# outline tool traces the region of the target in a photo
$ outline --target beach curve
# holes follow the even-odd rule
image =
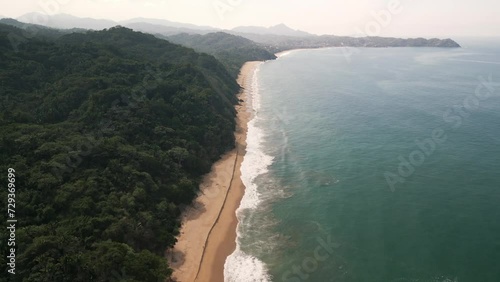
[[[238,222],[236,215],[236,211],[244,194],[245,188],[241,179],[241,164],[246,151],[247,124],[251,117],[248,105],[248,91],[246,87],[251,80],[255,70],[261,62],[247,62],[242,67],[237,81],[243,89],[239,94],[240,104],[236,106],[237,114],[237,124],[235,133],[236,145],[235,149],[227,153],[217,162],[213,165],[210,173],[205,176],[200,187],[200,194],[190,207],[182,214],[182,226],[176,244],[172,250],[168,251],[167,258],[173,270],[173,280],[181,282],[201,282],[208,281],[213,282],[224,281],[224,269],[225,259],[236,249],[236,230]]]

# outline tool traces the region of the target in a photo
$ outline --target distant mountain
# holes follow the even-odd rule
[[[38,38],[49,39],[55,39],[67,34],[74,33],[82,33],[87,30],[74,28],[70,29],[57,29],[41,25],[26,23],[18,21],[14,19],[8,18],[0,19],[0,24],[3,24],[15,27],[20,29],[25,30],[30,34],[27,37],[25,32],[22,37],[15,36],[11,37],[11,41],[12,47],[16,48],[22,43],[26,42],[29,37],[37,36]]]
[[[243,64],[248,61],[259,61],[275,59],[275,55],[267,50],[262,46],[248,39],[222,32],[217,32],[204,35],[192,34],[181,34],[165,37],[168,41],[188,47],[193,48],[195,51],[207,53],[216,57],[229,71],[236,78],[240,69]]]
[[[41,29],[48,30],[59,31],[59,30],[49,27],[41,25],[28,23],[21,22],[15,19],[9,18],[0,18],[0,23],[12,26],[23,29],[25,29],[29,27],[31,28],[35,27]]]
[[[267,50],[274,53],[286,50],[305,48],[340,47],[429,47],[452,48],[458,48],[461,46],[452,39],[440,39],[434,38],[430,39],[420,38],[411,38],[407,39],[386,37],[353,37],[329,35],[302,37],[287,36],[266,34],[238,33],[234,33],[265,46]]]
[[[66,14],[58,14],[49,16],[38,13],[29,13],[18,18],[19,21],[34,24],[42,24],[49,27],[64,29],[78,28],[96,30],[100,30],[110,28],[119,25],[125,26],[138,31],[155,34],[170,35],[182,33],[199,34],[205,34],[210,32],[214,32],[220,30],[215,28],[206,26],[200,26],[192,24],[181,23],[160,19],[136,18],[128,20],[117,22],[111,20],[87,18],[82,18]],[[40,19],[48,19],[46,22],[35,22]]]
[[[280,24],[269,28],[253,26],[239,27],[226,31],[225,36],[229,33],[233,35],[240,36],[258,43],[262,46],[266,46],[266,50],[271,53],[286,50],[300,48],[341,47],[341,46],[360,47],[461,47],[456,42],[450,39],[443,40],[434,38],[433,39],[415,38],[406,39],[382,37],[352,37],[328,35],[319,36],[302,31],[295,30],[283,24]],[[101,30],[109,28],[119,25],[123,25],[138,31],[164,36],[171,36],[177,34],[190,34],[207,35],[205,34],[219,31],[218,29],[206,26],[199,26],[192,24],[178,23],[166,20],[159,19],[137,18],[119,22],[101,19],[81,18],[66,14],[60,14],[49,16],[36,13],[31,13],[19,17],[18,20],[22,22],[37,24],[42,24],[49,27],[63,29],[73,29],[72,31],[80,31],[73,28]],[[38,23],[34,20],[41,19],[48,19],[47,21]],[[196,45],[191,47],[200,50],[201,46]],[[202,41],[211,37],[199,39]],[[6,23],[15,26],[15,23]],[[186,42],[184,45],[189,46]],[[21,28],[27,27],[17,26]]]
[[[232,29],[233,32],[241,33],[258,34],[264,35],[264,34],[268,35],[269,34],[286,36],[303,37],[312,36],[312,34],[303,31],[295,30],[289,27],[284,24],[278,24],[280,25],[273,26],[268,28],[255,26],[243,26]]]
[[[145,23],[153,25],[158,25],[176,28],[182,29],[195,30],[201,30],[210,31],[212,32],[220,29],[208,26],[200,26],[192,24],[173,22],[168,20],[160,19],[156,19],[144,18],[138,17],[140,18],[135,18],[123,21],[120,21],[119,24],[126,26],[130,26],[130,24],[141,23]]]
[[[22,22],[37,24],[41,24],[45,25],[49,27],[67,29],[74,28],[78,28],[100,30],[113,27],[119,24],[118,23],[110,20],[101,19],[85,18],[81,18],[66,14],[47,15],[38,13],[30,13],[22,16],[16,19]],[[45,22],[37,22],[36,20],[43,19],[47,18],[49,19]]]
[[[177,27],[168,26],[143,22],[133,22],[133,23],[121,24],[125,26],[134,30],[154,34],[159,34],[167,36],[183,33],[192,34],[204,34],[216,31],[215,30],[193,29],[189,28]]]

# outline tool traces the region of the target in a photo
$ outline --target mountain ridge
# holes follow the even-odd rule
[[[115,21],[104,19],[96,19],[88,17],[78,17],[68,14],[63,13],[52,15],[48,15],[37,12],[31,12],[33,13],[28,13],[21,16],[16,19],[22,22],[43,25],[54,28],[70,29],[73,28],[95,29],[99,30],[109,28],[118,25]],[[47,19],[46,22],[40,22],[40,19]]]
[[[302,31],[293,29],[289,27],[282,23],[280,24],[269,27],[249,26],[241,26],[231,29],[231,31],[236,32],[242,33],[263,34],[271,34],[287,36],[303,37],[312,36],[318,36],[316,35]]]
[[[170,36],[164,38],[169,41],[187,47],[192,48],[196,51],[210,54],[217,58],[227,68],[234,78],[237,78],[241,67],[246,61],[262,61],[275,59],[276,57],[272,52],[260,44],[240,36],[226,33],[221,31],[203,35],[195,34],[178,34]]]
[[[222,31],[227,33],[244,37],[257,42],[264,42],[265,45],[277,38],[264,40],[265,37],[273,36],[288,37],[293,40],[300,38],[306,38],[310,41],[317,41],[326,37],[347,38],[351,38],[350,42],[357,38],[374,38],[372,37],[342,36],[332,35],[318,35],[303,31],[291,28],[283,23],[268,27],[252,26],[239,26],[228,30],[207,26],[203,26],[187,23],[176,22],[164,19],[159,19],[138,17],[121,21],[116,21],[105,19],[96,19],[88,17],[79,17],[68,14],[62,14],[48,15],[35,12],[25,14],[17,18],[18,21],[34,24],[40,24],[49,27],[63,29],[79,28],[97,30],[110,28],[119,25],[131,28],[138,31],[169,36],[182,33],[197,34],[204,34]],[[37,21],[36,19],[47,19],[46,22]],[[457,47],[457,44],[449,44]],[[396,37],[386,37],[390,39]],[[412,39],[407,37],[405,40]]]
[[[188,28],[178,27],[174,27],[144,22],[134,22],[123,25],[126,27],[131,28],[136,31],[147,32],[147,33],[156,34],[166,35],[166,36],[185,33],[192,34],[205,34],[213,32],[217,32],[217,30],[200,30]]]
[[[0,67],[2,87],[0,94],[0,157],[13,161],[0,163],[0,169],[16,168],[17,181],[16,202],[23,207],[16,216],[23,217],[23,225],[17,229],[18,240],[24,242],[16,248],[16,259],[23,267],[16,269],[16,281],[131,281],[167,281],[172,272],[165,257],[165,250],[174,246],[178,234],[182,208],[192,203],[202,178],[221,155],[234,147],[235,107],[239,85],[214,57],[158,38],[122,27],[115,27],[106,30],[67,34],[54,39],[40,38],[40,33],[32,35],[15,50],[11,47],[9,36],[26,34],[24,29],[0,23]],[[8,244],[2,244],[0,248],[6,254]],[[8,258],[2,256],[0,263],[6,265]],[[0,195],[6,197],[8,191],[4,189]],[[0,211],[8,213],[5,204]]]
[[[209,33],[221,31],[230,34],[243,37],[249,39],[266,47],[269,52],[277,52],[290,49],[305,48],[336,47],[437,47],[454,48],[461,46],[451,39],[402,38],[386,37],[356,37],[329,35],[316,35],[302,31],[293,29],[282,23],[271,27],[258,27],[254,26],[240,27],[233,28],[232,30],[222,30],[205,26],[199,26],[191,24],[179,23],[160,19],[134,18],[129,20],[118,22],[103,19],[81,18],[66,14],[58,14],[49,17],[45,25],[54,28],[80,28],[97,30],[110,28],[119,25],[124,25],[137,31],[163,36],[170,36],[183,33],[204,35]],[[39,13],[26,14],[18,19],[30,23],[34,22],[37,17],[43,19]]]
[[[147,23],[155,25],[160,25],[179,28],[193,29],[202,30],[210,30],[212,31],[217,30],[221,30],[221,29],[209,26],[203,26],[187,23],[183,23],[162,19],[161,19],[137,17],[135,18],[130,19],[126,20],[117,22],[124,25],[127,25],[133,23]]]

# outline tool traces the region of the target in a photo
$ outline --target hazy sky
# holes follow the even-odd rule
[[[349,35],[363,33],[385,36],[500,36],[500,0],[307,0],[138,0],[0,0],[0,15],[15,18],[29,12],[56,13],[68,13],[76,16],[122,20],[137,17],[159,18],[174,21],[225,28],[231,28],[242,25],[253,25],[268,26],[284,23],[293,28],[319,34]],[[386,17],[381,17],[382,24],[374,25],[374,14],[387,10],[390,2],[400,2],[400,7],[396,13],[391,14],[389,22]],[[382,12],[386,16],[388,12]]]

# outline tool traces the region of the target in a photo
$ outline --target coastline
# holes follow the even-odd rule
[[[247,62],[241,67],[238,82],[243,90],[238,94],[238,98],[244,101],[235,106],[237,113],[237,122],[235,134],[236,148],[227,153],[217,162],[213,165],[210,173],[205,176],[200,187],[200,194],[193,203],[181,216],[182,226],[176,244],[167,256],[171,267],[174,271],[172,276],[174,281],[185,282],[201,282],[208,281],[213,282],[224,281],[224,266],[226,258],[236,249],[237,226],[238,222],[236,215],[236,211],[244,194],[245,188],[242,182],[240,170],[246,148],[247,124],[251,117],[248,93],[249,86],[256,67],[262,62]]]
[[[293,52],[297,51],[312,50],[317,50],[333,48],[341,48],[339,47],[320,47],[316,48],[302,48],[290,49],[282,51],[279,52],[274,54],[277,58],[278,59],[281,57],[286,56],[292,53]]]

